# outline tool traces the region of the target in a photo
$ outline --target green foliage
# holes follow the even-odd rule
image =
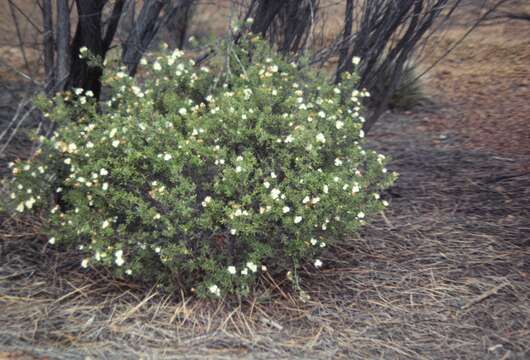
[[[407,62],[404,66],[399,83],[389,100],[388,106],[392,109],[403,110],[409,110],[421,104],[426,98],[421,80],[417,76],[417,65],[413,62]],[[383,69],[382,79],[380,84],[381,88],[372,90],[372,96],[383,96],[386,90],[391,85],[392,72],[388,69]]]
[[[38,210],[45,214],[48,224],[44,230],[51,243],[76,247],[85,255],[81,266],[105,266],[113,269],[116,275],[193,289],[201,296],[217,296],[234,293],[247,295],[261,272],[282,273],[296,270],[302,265],[323,266],[319,256],[326,246],[346,238],[360,227],[366,219],[386,206],[377,193],[391,184],[396,175],[386,173],[384,156],[361,147],[363,135],[360,100],[367,92],[353,90],[355,77],[347,73],[339,87],[331,85],[307,68],[287,63],[257,38],[242,39],[239,47],[228,46],[211,63],[212,69],[196,66],[179,51],[142,61],[146,80],[141,84],[121,71],[105,70],[104,84],[110,94],[108,101],[97,103],[89,93],[75,89],[51,100],[40,99],[40,108],[59,126],[51,139],[42,139],[42,148],[32,159],[12,164],[11,205],[14,211],[23,212]]]

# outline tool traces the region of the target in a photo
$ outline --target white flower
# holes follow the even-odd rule
[[[116,265],[118,266],[122,266],[125,262],[125,261],[121,256],[117,256],[115,260]]]
[[[326,247],[326,243],[325,242],[321,242],[320,245],[321,249],[322,248]]]
[[[257,271],[257,265],[252,262],[247,262],[246,267],[254,273]]]
[[[85,46],[84,46],[79,49],[80,53],[84,53],[88,52],[88,48]]]
[[[82,94],[84,90],[81,88],[75,88],[74,91],[75,94],[78,95]]]
[[[115,136],[117,132],[117,130],[118,129],[114,128],[109,132],[109,137],[111,138]]]
[[[314,265],[316,268],[320,268],[323,264],[321,260],[317,259],[316,261],[315,259]]]
[[[268,188],[270,187],[270,183],[267,181],[265,181],[264,184],[265,188],[269,189]]]
[[[264,265],[262,265],[261,268],[262,271],[267,271],[267,267]]]
[[[230,274],[235,275],[237,271],[236,272],[236,267],[234,266],[228,266],[228,269],[227,269]]]
[[[373,194],[373,195],[376,200],[379,200],[380,198],[380,194],[376,193]]]
[[[211,293],[217,296],[220,296],[220,289],[217,285],[213,284],[214,285],[209,286],[209,288],[208,288]]]
[[[231,229],[230,232],[231,235],[236,235],[237,231],[236,229]]]
[[[360,190],[360,188],[358,184],[356,183],[355,182],[352,186],[352,191],[351,189],[352,194],[355,194],[359,192]]]
[[[241,270],[241,274],[243,275],[247,275],[248,273],[248,269],[247,268],[243,268],[245,269]]]
[[[324,185],[323,187],[323,191],[326,195],[327,193],[328,195],[329,189],[328,185]]]
[[[94,144],[93,143],[89,141],[86,145],[87,149],[88,147],[89,149],[94,147]]]
[[[119,140],[115,140],[112,142],[112,146],[116,148],[117,147],[119,146],[120,142]]]
[[[107,228],[110,224],[110,223],[108,220],[104,220],[102,224],[102,229],[103,229]]]
[[[295,216],[294,221],[295,224],[297,224],[301,222],[302,220],[302,216]]]
[[[309,202],[310,201],[310,197],[308,196],[306,196],[302,201],[303,204],[305,204]]]
[[[242,171],[242,167],[241,166],[237,166],[235,169],[236,174],[237,173],[240,173]]]
[[[136,96],[141,98],[145,96],[144,95],[140,88],[137,86],[132,86],[131,88],[133,92]]]
[[[388,201],[384,200],[382,202],[385,207],[389,206],[389,205]]]
[[[385,168],[383,168],[382,171],[383,173],[387,173],[388,170]]]
[[[104,168],[103,167],[100,171],[100,175],[103,176],[104,176],[108,175],[108,171]]]
[[[359,132],[359,136],[360,138],[364,138],[365,134],[363,130],[361,129]]]
[[[326,115],[324,111],[320,111],[318,114],[319,117],[324,118]]]
[[[64,161],[65,164],[70,165],[71,163],[71,159],[70,158],[66,158]]]
[[[87,95],[85,96],[92,97],[94,96],[94,93],[90,90],[88,90],[85,94]]]
[[[158,61],[155,61],[154,65],[153,63],[153,69],[156,71],[160,71],[162,68],[159,62]]]
[[[202,201],[202,206],[205,207],[209,204],[207,203],[210,203],[212,199],[210,196],[206,196],[204,199],[203,203]]]
[[[165,153],[163,157],[164,160],[167,161],[171,160],[172,159],[172,155],[171,154]]]
[[[25,201],[24,205],[29,209],[31,209],[36,201],[34,197],[31,197],[31,198]]]
[[[108,188],[109,184],[106,182],[102,184],[102,190],[104,191],[108,190]]]
[[[316,239],[313,238],[311,239],[310,240],[311,245],[315,246],[318,242]]]
[[[290,210],[291,209],[287,206],[284,206],[282,209],[283,213],[288,213]]]
[[[281,192],[279,189],[275,188],[273,189],[272,189],[270,194],[271,194],[272,199],[276,199],[280,196]]]
[[[187,109],[185,108],[180,108],[179,110],[179,114],[183,116],[187,114]]]
[[[365,218],[365,213],[361,211],[361,212],[358,213],[357,216],[358,219],[362,219]]]
[[[312,204],[316,204],[320,201],[320,197],[316,197],[312,199],[311,202]]]
[[[288,135],[284,141],[285,143],[289,143],[293,142],[294,138],[292,135]]]
[[[48,243],[53,244],[51,245],[55,244],[56,240],[55,237],[51,237],[48,241]]]
[[[271,178],[275,179],[277,176],[274,172],[271,172],[270,177],[271,175]]]
[[[326,142],[325,136],[321,133],[320,133],[316,135],[316,138],[317,142],[324,143]]]
[[[341,159],[337,158],[336,158],[334,162],[335,166],[341,166],[343,163]]]
[[[340,121],[336,121],[335,125],[338,130],[339,128],[339,130],[343,128],[344,124],[344,122],[339,120]]]
[[[83,259],[81,263],[81,267],[86,268],[88,267],[89,259]]]
[[[361,62],[361,58],[356,56],[355,55],[352,59],[352,63],[355,65],[357,65]]]
[[[128,275],[132,275],[132,270],[130,269],[128,269],[124,272]]]

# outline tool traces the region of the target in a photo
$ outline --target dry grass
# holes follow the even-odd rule
[[[75,255],[56,252],[32,238],[31,224],[12,224],[6,219],[4,223],[4,246],[0,271],[0,346],[6,351],[19,351],[52,358],[81,358],[85,356],[119,358],[297,358],[312,359],[333,358],[356,359],[379,358],[408,358],[521,359],[530,357],[530,286],[528,271],[530,267],[530,175],[498,180],[495,176],[512,173],[513,163],[493,156],[465,151],[436,149],[426,142],[424,135],[403,137],[402,133],[411,126],[410,119],[397,118],[372,136],[381,148],[395,157],[394,168],[403,174],[390,195],[393,199],[390,210],[347,244],[330,252],[326,261],[328,268],[318,273],[305,273],[303,286],[312,299],[304,303],[284,284],[265,279],[261,291],[249,301],[207,302],[174,294],[165,295],[156,290],[114,280],[105,273],[80,270]],[[10,230],[7,225],[17,225],[13,229],[27,229],[25,234]]]

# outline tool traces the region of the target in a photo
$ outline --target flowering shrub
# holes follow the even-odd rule
[[[48,221],[44,231],[50,243],[74,246],[85,255],[80,266],[105,266],[113,269],[116,275],[169,284],[195,290],[199,295],[216,297],[229,293],[247,294],[261,271],[276,273],[294,271],[306,263],[319,269],[324,263],[318,258],[324,248],[356,231],[368,217],[387,205],[377,193],[391,184],[396,175],[386,173],[384,156],[361,147],[363,137],[360,98],[369,94],[354,89],[355,75],[346,75],[340,86],[333,86],[307,68],[285,62],[257,38],[243,39],[241,46],[227,49],[227,59],[211,61],[212,69],[196,66],[179,51],[142,61],[146,76],[143,84],[120,71],[105,70],[104,84],[110,94],[107,101],[97,102],[89,91],[75,89],[50,100],[39,99],[44,114],[57,123],[57,129],[50,139],[41,139],[42,147],[31,159],[11,164],[14,177],[10,180],[12,208],[19,212],[40,210]]]

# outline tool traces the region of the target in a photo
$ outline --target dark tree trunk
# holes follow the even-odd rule
[[[46,82],[45,88],[46,94],[52,94],[55,88],[55,82],[54,61],[55,49],[53,29],[53,17],[51,0],[43,0],[42,6],[43,26],[43,39],[44,51],[43,55],[44,59],[44,66]]]
[[[64,89],[67,82],[70,71],[70,51],[69,47],[70,37],[70,15],[68,3],[68,0],[57,0],[56,4],[57,8],[56,42],[57,50],[57,70],[56,83],[55,85],[56,89],[60,91]]]
[[[160,20],[159,22],[160,13],[166,2],[161,0],[145,0],[135,25],[123,46],[122,55],[122,61],[127,66],[129,75],[135,75],[139,61],[157,32],[160,26]]]
[[[256,34],[260,34],[263,38],[265,36],[275,18],[286,4],[288,3],[288,0],[258,0],[257,8],[254,14],[254,23],[252,24],[251,31]]]
[[[107,0],[94,0],[90,1],[80,0],[76,0],[77,10],[78,8],[79,19],[75,34],[70,49],[71,63],[69,80],[67,83],[67,88],[80,88],[93,91],[96,98],[99,98],[101,87],[101,81],[102,70],[100,67],[90,66],[85,59],[79,57],[81,47],[86,47],[91,54],[103,58],[106,52],[102,37],[102,10]]]
[[[339,54],[339,59],[336,72],[336,77],[335,81],[336,83],[340,82],[341,74],[346,70],[348,60],[352,58],[348,56],[350,51],[349,46],[350,39],[352,35],[353,27],[354,0],[347,0],[346,2],[345,15],[343,35],[343,42]]]

